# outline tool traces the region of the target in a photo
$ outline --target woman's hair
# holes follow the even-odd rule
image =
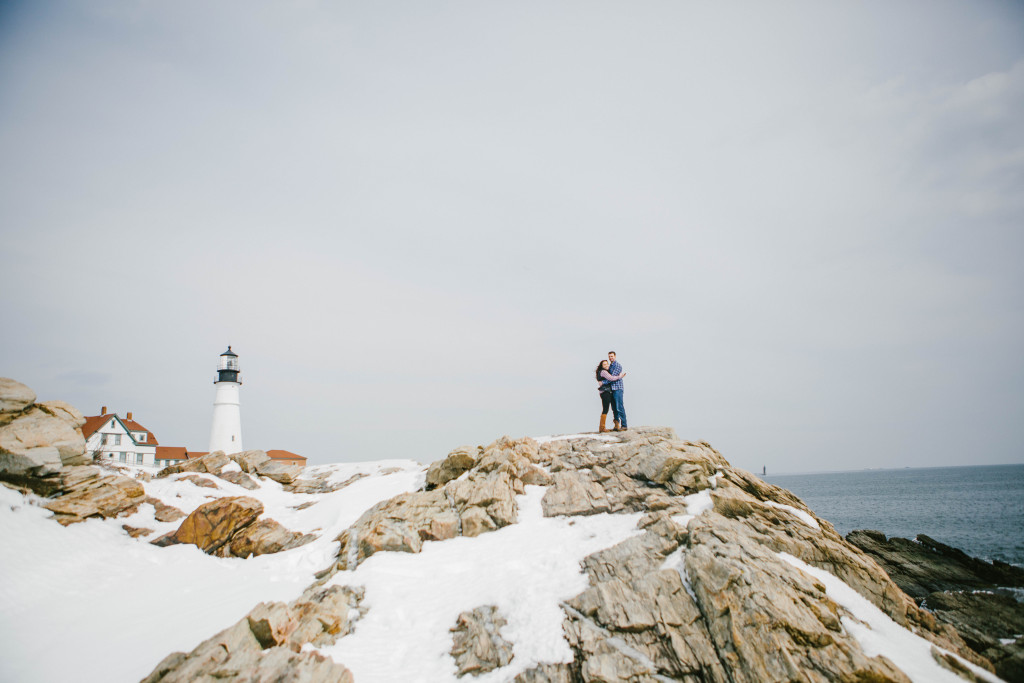
[[[601,375],[602,368],[603,364],[607,362],[606,360],[602,360],[602,361],[598,363],[595,373],[597,381],[601,381],[603,379]]]

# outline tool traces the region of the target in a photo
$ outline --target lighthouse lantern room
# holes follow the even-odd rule
[[[238,356],[229,347],[219,358],[216,378],[214,382],[216,389],[213,417],[209,447],[210,452],[219,450],[229,454],[244,451],[242,444],[239,391],[241,384]]]

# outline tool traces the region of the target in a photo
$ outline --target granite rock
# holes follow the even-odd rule
[[[222,451],[214,451],[197,458],[188,460],[179,464],[167,466],[158,472],[156,476],[160,478],[179,473],[186,472],[194,472],[207,473],[215,475],[219,475],[223,468],[232,460]]]
[[[218,476],[223,479],[240,486],[248,490],[254,490],[259,488],[259,484],[250,476],[244,472],[236,471],[222,471]]]
[[[507,665],[514,657],[512,644],[500,636],[500,629],[507,624],[495,605],[487,605],[462,613],[458,616],[455,626],[450,629],[453,634],[453,646],[450,653],[455,660],[459,678],[469,674],[476,676]]]
[[[230,554],[239,558],[275,553],[299,547],[313,541],[317,536],[313,534],[306,534],[290,531],[273,519],[265,518],[259,520],[252,524],[245,527],[232,536],[230,543],[226,547],[230,549]]]
[[[264,510],[261,502],[253,498],[236,496],[220,498],[201,505],[184,519],[178,529],[153,541],[155,545],[163,546],[186,543],[195,545],[208,554],[215,554],[230,541],[240,530],[254,522]]]
[[[290,465],[270,460],[259,464],[256,468],[256,473],[282,484],[291,484],[297,480],[301,474],[304,468],[297,465]]]
[[[265,451],[259,450],[250,450],[233,454],[229,457],[240,466],[243,472],[251,474],[256,474],[259,466],[272,460]]]
[[[426,473],[426,489],[430,490],[444,485],[450,481],[456,479],[475,465],[483,449],[479,447],[467,446],[460,446],[449,453],[445,459],[431,464]]]
[[[35,392],[27,386],[10,378],[0,377],[0,426],[7,424],[12,421],[29,406],[35,402],[36,396]]]
[[[50,478],[57,489],[59,496],[45,502],[42,506],[53,512],[56,520],[63,525],[80,522],[91,517],[112,518],[135,512],[140,504],[145,501],[145,490],[137,480],[114,474],[106,474],[99,468],[91,466],[63,467],[58,476]]]
[[[315,652],[301,649],[307,644],[318,646],[328,645],[351,631],[354,622],[364,612],[358,606],[364,596],[362,590],[336,586],[325,588],[313,586],[291,603],[261,603],[235,624],[202,643],[188,653],[174,652],[161,661],[143,683],[187,683],[225,679],[239,681],[267,682],[300,681],[304,683],[353,683],[353,677],[348,669]]]

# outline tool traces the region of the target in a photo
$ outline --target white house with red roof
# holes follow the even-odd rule
[[[120,463],[155,466],[158,441],[151,431],[134,420],[132,412],[128,412],[124,419],[113,413],[108,413],[105,405],[99,415],[86,417],[86,421],[82,428],[83,435],[86,439],[87,453],[98,455],[104,459]]]
[[[162,468],[167,466],[181,463],[206,453],[188,452],[185,447],[173,446],[161,446],[153,433],[148,429],[133,419],[133,413],[129,411],[123,419],[115,413],[108,413],[107,407],[103,405],[100,415],[87,417],[82,429],[86,442],[87,453],[111,462]]]

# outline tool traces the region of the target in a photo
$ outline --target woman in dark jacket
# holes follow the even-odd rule
[[[606,427],[606,419],[610,405],[614,411],[610,386],[613,382],[623,378],[626,373],[624,372],[619,375],[611,375],[609,371],[609,360],[602,360],[597,367],[595,373],[598,384],[598,389],[602,403],[602,413],[600,419],[599,433],[609,431]]]

